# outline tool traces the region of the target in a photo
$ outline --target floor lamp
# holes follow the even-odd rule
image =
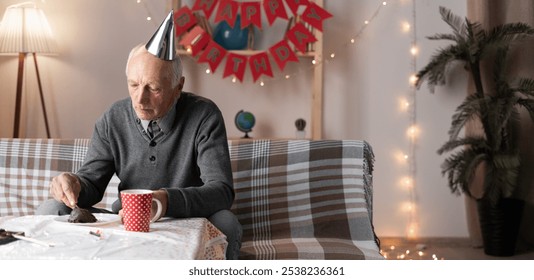
[[[0,53],[18,53],[18,67],[16,97],[13,138],[19,138],[23,79],[25,59],[28,54],[32,54],[35,67],[42,109],[48,138],[50,138],[50,132],[42,88],[36,55],[38,53],[51,54],[57,52],[57,47],[53,38],[52,33],[45,15],[42,10],[36,7],[35,3],[31,2],[27,2],[10,6],[6,10],[0,25]]]

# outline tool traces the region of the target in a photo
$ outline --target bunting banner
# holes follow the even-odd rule
[[[216,23],[220,22],[224,20],[225,21],[233,28],[236,20],[239,6],[239,2],[237,2],[233,0],[220,0],[220,3],[216,13],[215,22]],[[196,0],[198,1],[196,2],[200,1],[202,0]]]
[[[181,37],[179,44],[190,52],[193,57],[198,57],[197,63],[207,63],[212,73],[225,61],[223,77],[234,76],[242,83],[247,68],[249,67],[254,83],[263,75],[273,77],[272,60],[282,72],[289,62],[299,62],[297,52],[305,53],[311,51],[310,47],[317,39],[314,34],[313,30],[323,31],[323,22],[334,16],[311,0],[274,0],[248,1],[226,0],[195,0],[192,7],[184,6],[174,12],[174,17],[176,36]],[[262,16],[265,15],[268,26],[272,26],[277,19],[288,21],[288,27],[281,40],[266,50],[250,52],[250,55],[245,55],[237,51],[226,49],[213,39],[210,31],[204,29],[207,25],[197,22],[200,20],[195,13],[202,13],[208,21],[214,14],[214,23],[220,23],[224,21],[233,29],[252,30],[253,26],[261,30],[267,28],[262,25]],[[288,12],[292,13],[291,19]],[[222,44],[228,47],[228,44]]]
[[[205,62],[209,64],[211,73],[214,73],[226,55],[227,51],[221,46],[211,39],[210,41],[204,50],[201,54],[198,60],[199,63],[203,63]]]
[[[223,78],[225,78],[231,75],[234,75],[238,80],[242,82],[247,64],[247,56],[241,55],[234,53],[228,53],[227,57]]]
[[[269,48],[269,52],[270,52],[274,60],[282,72],[285,68],[286,64],[291,61],[298,62],[298,58],[291,48],[287,41],[283,40]]]
[[[312,2],[310,2],[306,9],[304,11],[302,15],[302,20],[305,22],[309,23],[312,27],[316,28],[322,32],[323,30],[322,24],[325,19],[332,17],[332,15],[324,9]]]
[[[269,23],[269,25],[272,25],[277,18],[288,19],[288,18],[285,7],[282,1],[283,0],[264,0],[263,3],[263,7]]]
[[[297,23],[294,27],[290,29],[287,35],[288,40],[292,42],[295,47],[300,51],[302,52],[306,52],[306,47],[308,43],[312,43],[316,41],[318,41],[317,40],[313,34],[302,24],[301,23]]]
[[[200,1],[195,1],[195,2],[192,9],[194,11],[202,10],[206,17],[206,18],[210,18],[212,13],[214,10],[217,3],[217,0],[198,0]]]
[[[298,15],[298,10],[302,4],[303,5],[305,6],[309,5],[309,0],[286,0],[286,3],[294,15]]]
[[[241,24],[241,29],[247,28],[248,26],[252,24],[256,26],[260,29],[262,28],[261,19],[261,12],[260,3],[258,2],[242,2],[241,5],[241,19],[242,17]]]
[[[197,21],[191,9],[190,9],[186,6],[184,6],[184,7],[175,12],[174,13],[173,20],[174,20],[176,36],[179,36],[197,24]]]
[[[273,77],[273,74],[269,60],[268,54],[265,52],[260,52],[260,53],[250,56],[249,61],[249,65],[253,76],[253,80],[255,81],[263,74],[267,75],[268,76]]]

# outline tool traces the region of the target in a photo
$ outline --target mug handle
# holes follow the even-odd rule
[[[156,213],[153,218],[152,218],[150,222],[152,223],[160,219],[161,217],[163,208],[162,205],[161,201],[155,198],[152,198],[152,201],[155,201],[157,205],[157,209]]]

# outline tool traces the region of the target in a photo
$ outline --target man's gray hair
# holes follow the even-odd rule
[[[179,83],[182,77],[183,68],[182,63],[180,58],[177,54],[172,62],[172,68],[167,68],[173,73],[169,73],[169,77],[171,77],[171,83],[172,87],[176,87]],[[142,52],[148,52],[145,47],[145,44],[140,44],[136,46],[130,51],[128,58],[125,71],[127,76],[127,73],[130,60],[135,54]]]

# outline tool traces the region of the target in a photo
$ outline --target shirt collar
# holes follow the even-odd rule
[[[176,104],[179,98],[176,98],[173,104],[168,112],[162,117],[161,118],[152,120],[153,121],[157,121],[158,125],[160,128],[162,133],[166,134],[167,133],[171,130],[176,114]],[[138,118],[137,118],[140,122],[144,130],[146,131],[148,126],[151,120],[142,120]]]

